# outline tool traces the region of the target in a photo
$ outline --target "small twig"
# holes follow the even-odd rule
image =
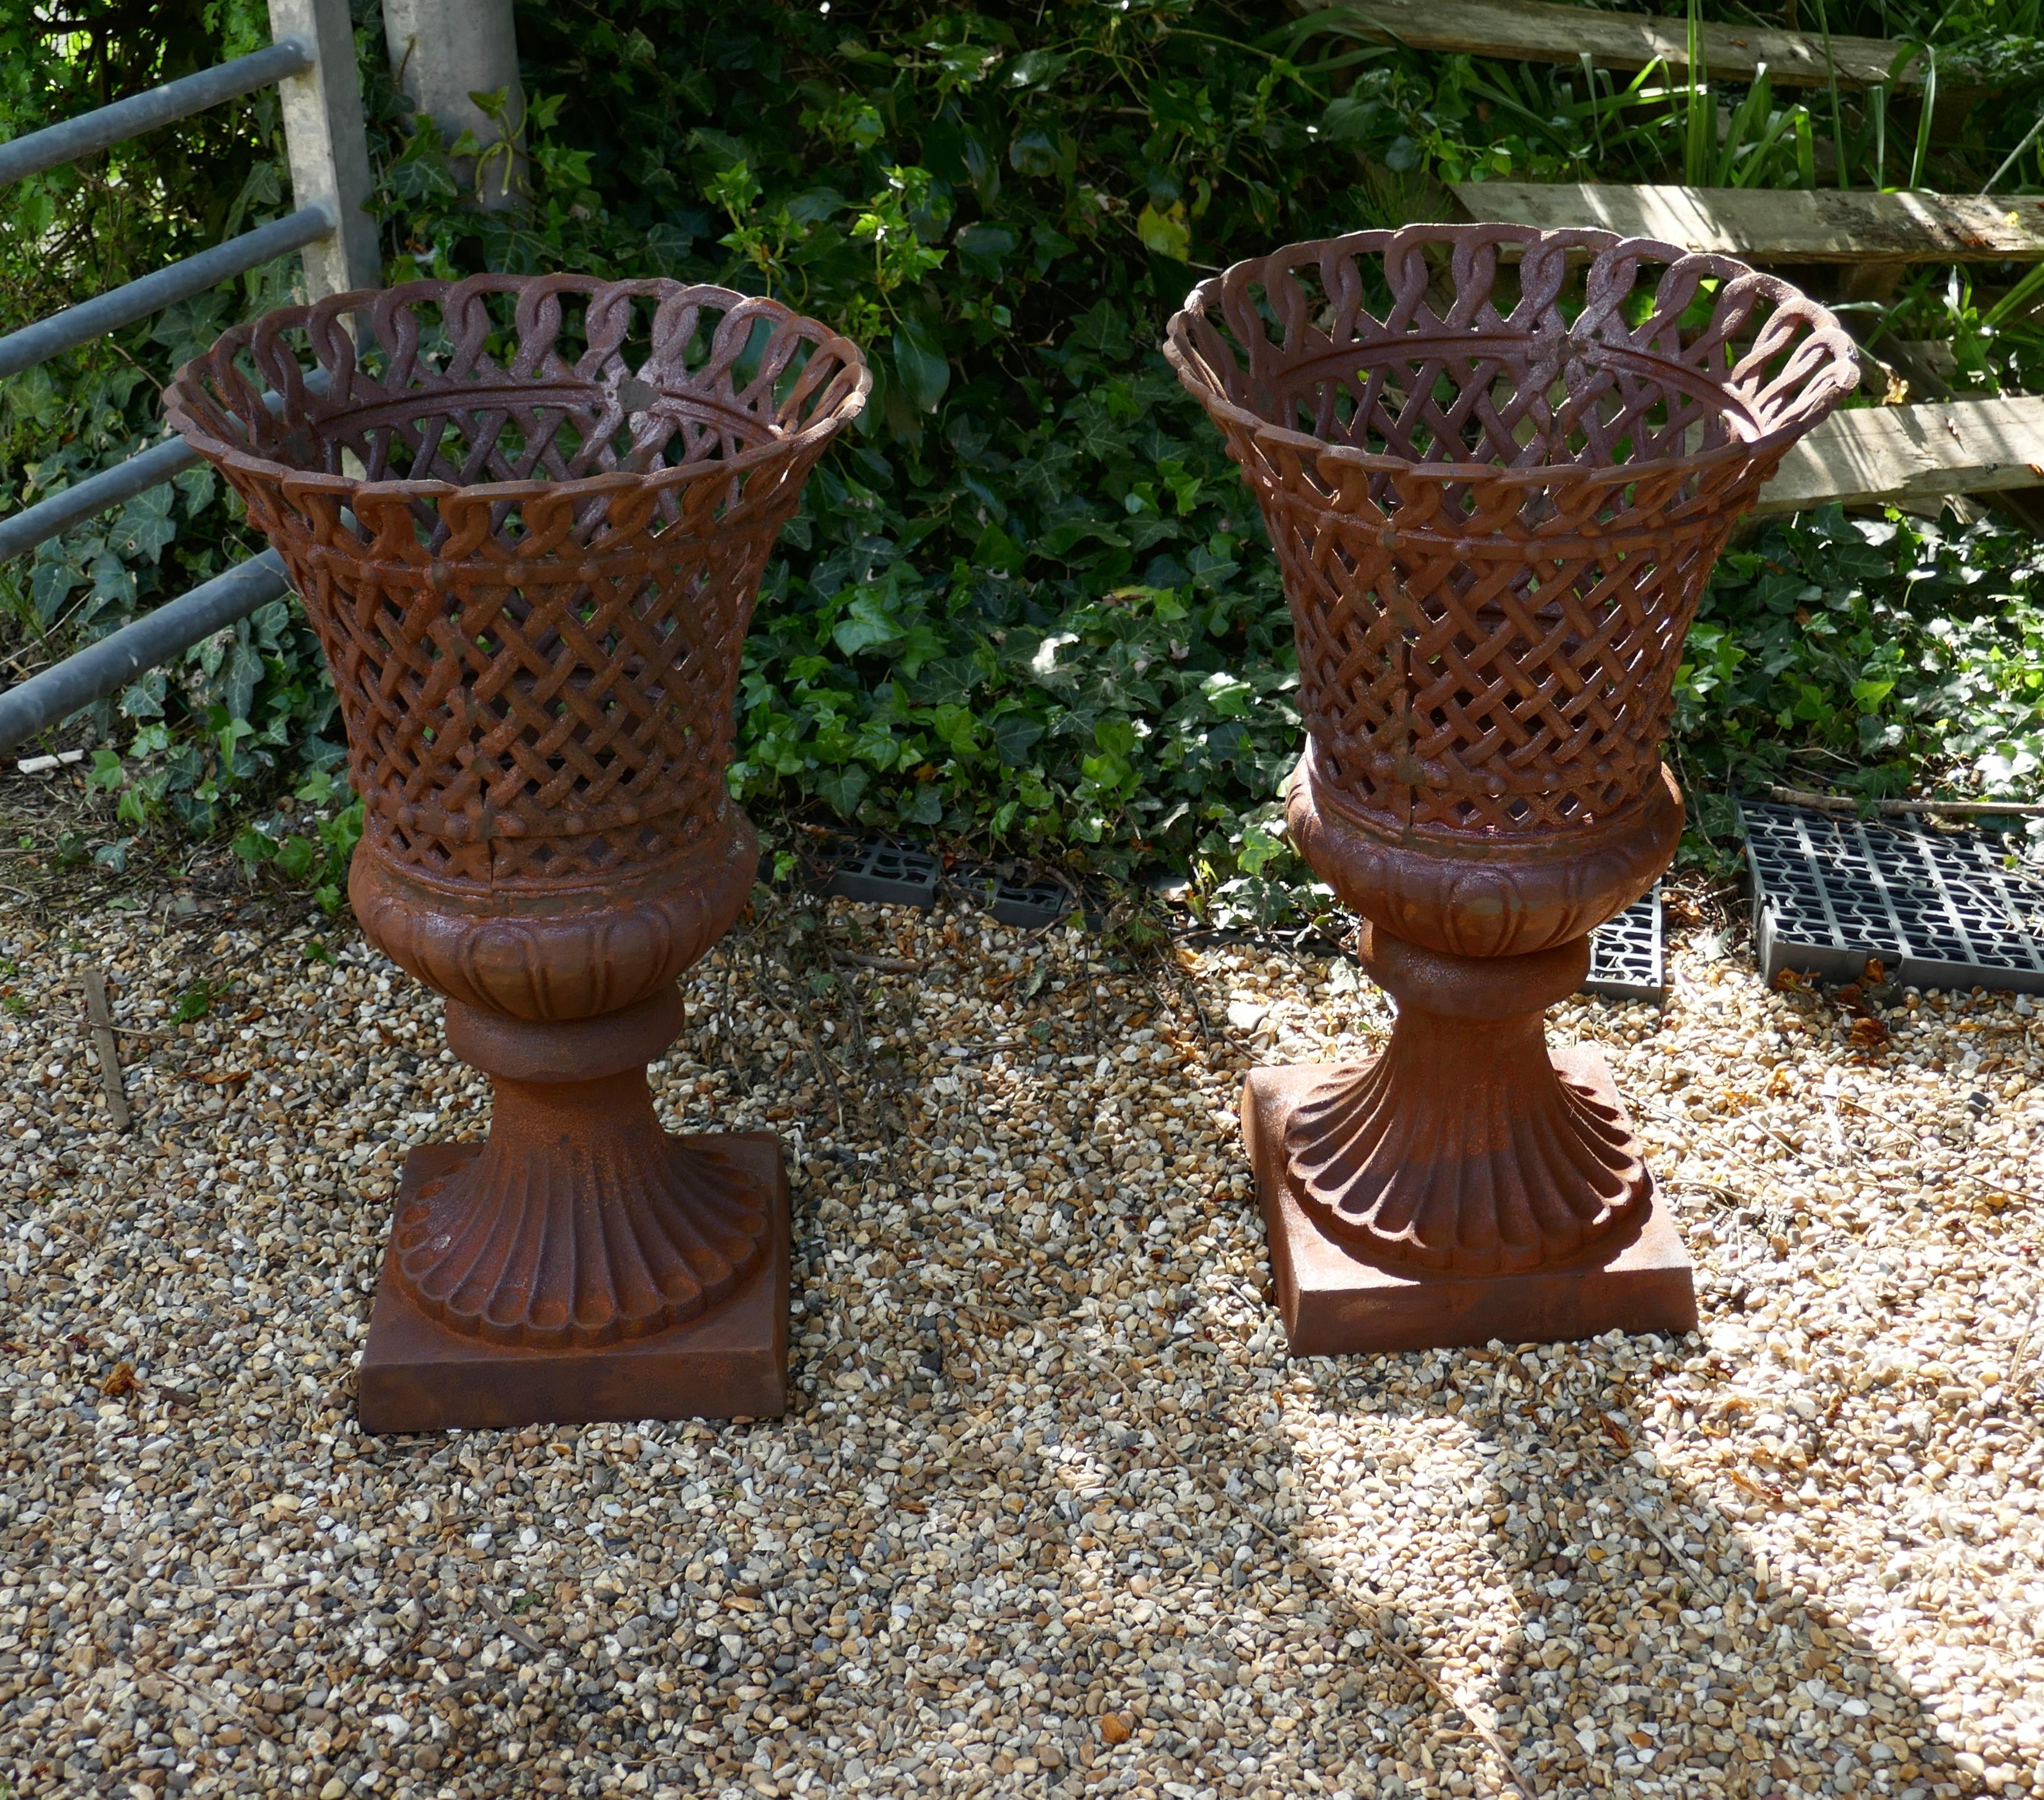
[[[829,953],[833,960],[886,973],[906,974],[920,972],[924,966],[920,963],[907,958],[878,956],[833,949]]]
[[[2011,1354],[2004,1385],[2012,1397],[2019,1397],[2027,1391],[2031,1384],[2028,1374],[2022,1369],[2022,1365],[2044,1310],[2044,1287],[2040,1289],[2033,1303],[2028,1321]]]
[[[763,998],[786,1021],[795,1026],[824,1085],[830,1094],[836,1110],[840,1132],[846,1128],[843,1096],[834,1075],[816,1040],[805,1023],[777,998],[763,979],[759,990]],[[763,975],[766,966],[763,957],[761,965]]]
[[[1958,802],[1880,800],[1872,802],[1874,811],[1884,816],[1925,815],[1955,817],[2044,817],[2044,804],[2010,802]],[[1849,797],[1770,785],[1765,791],[1769,800],[1832,811],[1858,812],[1862,802]]]
[[[998,1040],[983,1045],[968,1047],[953,1046],[947,1048],[938,1060],[939,1068],[973,1060],[994,1054],[1020,1048],[1025,1049],[1032,1047],[1028,1040],[1018,1038]]]
[[[106,975],[103,970],[87,970],[83,977],[86,1010],[99,1062],[102,1083],[113,1129],[124,1133],[130,1129],[132,1119],[118,1056],[118,1046],[108,998]]]
[[[544,1655],[544,1649],[539,1642],[505,1613],[486,1590],[479,1588],[476,1590],[479,1602],[502,1632],[535,1656]]]

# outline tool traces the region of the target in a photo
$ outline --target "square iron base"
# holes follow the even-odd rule
[[[1424,1276],[1394,1273],[1361,1260],[1324,1235],[1298,1206],[1285,1165],[1283,1133],[1293,1109],[1326,1071],[1313,1065],[1251,1070],[1244,1085],[1242,1113],[1244,1136],[1267,1233],[1277,1297],[1293,1355],[1313,1356],[1585,1339],[1611,1330],[1680,1334],[1693,1329],[1697,1320],[1691,1263],[1658,1187],[1651,1190],[1641,1223],[1562,1268],[1484,1276]],[[1627,1131],[1631,1129],[1602,1055],[1577,1045],[1554,1053],[1556,1066],[1618,1110]]]
[[[705,1315],[654,1335],[592,1348],[535,1349],[498,1345],[456,1333],[420,1311],[392,1277],[394,1249],[388,1244],[357,1384],[361,1428],[371,1434],[659,1419],[778,1417],[786,1406],[790,1286],[790,1190],[779,1138],[768,1133],[682,1137],[680,1140],[723,1151],[769,1189],[768,1255],[736,1290]],[[398,1217],[415,1188],[475,1155],[478,1144],[432,1144],[416,1148],[406,1158],[393,1214]]]

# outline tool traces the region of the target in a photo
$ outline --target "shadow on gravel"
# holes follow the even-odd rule
[[[1343,1773],[1358,1795],[1532,1794],[1726,1796],[1730,1800],[1865,1794],[1916,1800],[1983,1791],[1954,1762],[1902,1676],[1849,1624],[1768,1565],[1734,1520],[1637,1444],[1638,1421],[1654,1400],[1650,1369],[1615,1369],[1619,1356],[1671,1370],[1680,1359],[1640,1340],[1544,1347],[1535,1360],[1494,1349],[1381,1359],[1372,1375],[1319,1360],[1307,1363],[1316,1395],[1291,1432],[1312,1487],[1352,1514],[1319,1519],[1298,1533],[1316,1571],[1377,1628],[1377,1647],[1355,1656],[1359,1687],[1403,1689],[1365,1729],[1368,1744]],[[1387,1491],[1393,1527],[1366,1533],[1356,1517]],[[1431,1693],[1411,1694],[1407,1659],[1427,1670]]]

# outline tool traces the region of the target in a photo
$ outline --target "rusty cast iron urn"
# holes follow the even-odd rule
[[[489,275],[340,295],[237,328],[179,374],[167,395],[172,423],[231,483],[281,556],[320,638],[339,697],[365,825],[348,885],[367,938],[444,998],[449,1047],[491,1078],[494,1110],[486,1142],[425,1145],[407,1159],[359,1385],[363,1424],[371,1431],[779,1411],[786,1358],[787,1187],[778,1141],[769,1135],[672,1137],[656,1121],[645,1071],[684,1025],[678,977],[717,942],[748,902],[760,853],[726,787],[740,652],[766,559],[820,452],[863,405],[870,379],[853,344],[773,301],[668,281]]]
[[[1201,283],[1170,324],[1166,355],[1223,433],[1265,516],[1293,613],[1308,744],[1286,790],[1288,826],[1301,854],[1360,918],[1360,960],[1397,1009],[1388,1047],[1364,1066],[1256,1070],[1244,1090],[1244,1125],[1292,1346],[1299,1353],[1562,1339],[1618,1329],[1682,1331],[1695,1322],[1690,1270],[1602,1059],[1585,1047],[1550,1056],[1542,1017],[1585,976],[1590,932],[1646,893],[1677,847],[1683,803],[1660,755],[1685,637],[1726,537],[1786,452],[1858,379],[1853,347],[1835,318],[1788,285],[1730,259],[1600,231],[1425,225],[1286,247]]]

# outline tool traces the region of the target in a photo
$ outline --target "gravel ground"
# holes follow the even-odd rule
[[[1701,1271],[1701,1335],[1293,1363],[1284,1356],[1234,1116],[1245,1067],[1360,1051],[1388,1022],[1347,960],[1209,944],[1112,968],[1095,938],[991,928],[978,915],[773,907],[691,979],[692,1025],[655,1079],[672,1124],[778,1129],[797,1174],[793,1404],[784,1421],[363,1439],[350,1392],[399,1158],[417,1141],[478,1131],[481,1084],[447,1054],[429,997],[340,927],[171,887],[68,917],[25,902],[0,915],[0,1192],[9,1464],[0,1512],[0,1765],[24,1794],[698,1794],[1589,1795],[2044,1794],[2044,1454],[2035,1407],[2044,1024],[2026,1002],[1896,995],[1885,1021],[1818,994],[1769,994],[1720,933],[1677,930],[1670,1006],[1564,1007],[1555,1032],[1608,1044]],[[110,970],[135,1129],[111,1133],[77,986],[87,969]]]

